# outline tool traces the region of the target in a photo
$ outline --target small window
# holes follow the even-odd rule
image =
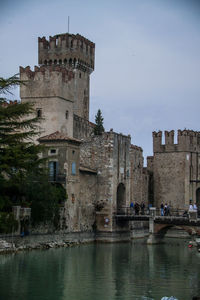
[[[72,175],[76,175],[76,163],[74,162],[72,162]]]
[[[69,113],[67,109],[65,113],[65,118],[68,119],[68,118]]]
[[[75,154],[75,150],[72,150],[72,154],[74,155]]]
[[[56,149],[51,149],[50,152],[51,154],[55,154],[56,153]]]
[[[79,78],[81,78],[81,73],[79,73]]]
[[[36,113],[38,118],[41,118],[42,116],[42,110],[43,109],[40,108],[36,109]]]

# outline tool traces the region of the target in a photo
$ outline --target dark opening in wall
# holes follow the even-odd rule
[[[81,78],[81,73],[79,73],[79,78]]]
[[[65,113],[65,118],[68,119],[69,113],[67,109]]]
[[[51,154],[55,154],[56,153],[56,149],[51,149],[50,152]]]
[[[42,109],[41,108],[37,108],[36,111],[37,117],[40,118],[42,117]]]

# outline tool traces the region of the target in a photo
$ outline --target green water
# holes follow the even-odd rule
[[[200,255],[196,249],[189,249],[186,244],[181,245],[160,245],[148,246],[141,242],[132,244],[127,243],[113,244],[97,244],[83,245],[71,248],[52,249],[43,251],[38,250],[10,255],[0,255],[0,300],[66,300],[109,300],[148,299],[160,300],[164,296],[175,296],[179,300],[190,300],[195,295],[200,295]]]

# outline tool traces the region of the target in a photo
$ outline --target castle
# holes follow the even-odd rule
[[[147,157],[147,167],[143,168],[143,152],[141,148],[131,144],[131,137],[114,132],[113,128],[99,136],[93,136],[94,124],[89,121],[90,88],[90,74],[94,71],[95,61],[95,44],[82,36],[67,33],[53,36],[48,40],[44,37],[38,39],[39,66],[35,66],[34,71],[27,67],[20,67],[20,79],[26,81],[26,85],[22,85],[20,91],[21,101],[34,103],[36,117],[41,118],[40,127],[40,135],[37,140],[46,146],[43,156],[49,157],[49,173],[52,181],[62,184],[66,189],[68,197],[62,212],[62,228],[70,232],[77,231],[92,231],[95,225],[101,236],[101,232],[109,234],[122,230],[115,222],[113,216],[117,211],[122,212],[132,202],[145,203],[146,207],[150,204],[159,207],[162,202],[170,203],[172,207],[187,208],[190,197],[195,201],[200,201],[200,168],[198,167],[200,159],[200,133],[191,131],[178,131],[178,145],[174,144],[174,132],[165,132],[165,145],[162,145],[162,132],[153,132],[153,141],[154,157]]]

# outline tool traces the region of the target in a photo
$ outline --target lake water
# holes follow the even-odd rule
[[[42,251],[38,250],[10,255],[0,255],[0,300],[7,300],[84,300],[118,300],[141,299],[145,300],[149,299],[159,300],[165,296],[174,296],[179,300],[190,300],[195,295],[200,295],[200,255],[195,248],[189,249],[186,243],[181,245],[171,244],[148,246],[140,241],[133,243],[103,244],[95,244],[83,245],[70,248],[51,249]]]

